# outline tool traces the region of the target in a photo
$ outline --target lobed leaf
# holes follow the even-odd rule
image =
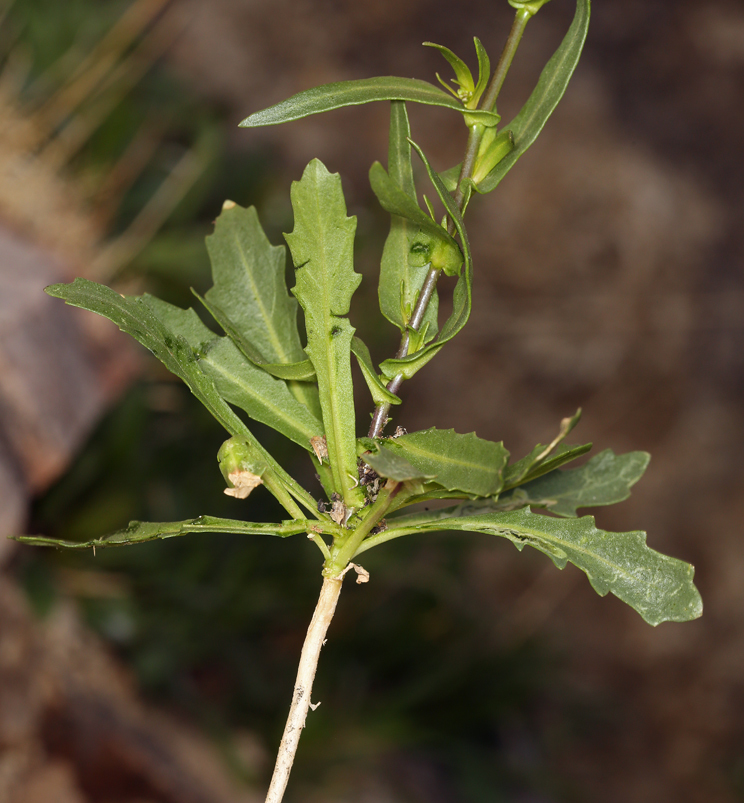
[[[83,542],[78,542],[39,536],[16,536],[12,539],[28,544],[76,549],[99,548],[114,546],[123,546],[179,536],[191,533],[232,533],[252,535],[270,535],[285,537],[308,531],[312,527],[318,528],[318,521],[296,520],[288,520],[280,524],[266,523],[254,523],[207,516],[201,516],[195,519],[177,522],[157,523],[133,521],[125,528],[101,537]]]
[[[650,549],[646,543],[646,534],[642,532],[613,533],[599,530],[592,516],[577,518],[553,518],[524,509],[519,511],[463,516],[443,516],[441,512],[401,517],[389,520],[387,530],[365,540],[357,554],[383,542],[409,533],[449,530],[482,532],[507,538],[521,551],[526,544],[548,555],[560,570],[569,562],[581,569],[588,577],[593,588],[602,596],[610,592],[634,608],[649,624],[656,625],[664,621],[686,621],[697,618],[702,614],[702,600],[693,583],[694,568],[688,564]]]
[[[216,320],[247,358],[274,376],[294,381],[313,379],[313,370],[301,346],[297,320],[298,303],[287,291],[285,274],[286,250],[285,246],[272,246],[261,227],[255,207],[245,208],[228,201],[216,221],[214,233],[205,239],[212,267],[213,286],[202,301]],[[315,414],[320,415],[317,392],[312,385],[291,384],[290,391]]]
[[[357,219],[346,215],[346,207],[339,174],[331,174],[319,160],[315,159],[307,166],[300,181],[292,184],[291,197],[295,220],[294,231],[286,236],[296,269],[297,282],[292,291],[304,310],[307,333],[307,353],[314,366],[318,382],[320,403],[334,485],[347,507],[360,507],[363,503],[363,492],[355,486],[357,473],[354,404],[350,360],[351,342],[354,331],[346,317],[352,296],[361,281],[361,275],[353,270],[353,246]]]
[[[300,119],[310,115],[329,111],[344,107],[380,101],[407,101],[449,108],[466,113],[486,125],[493,125],[498,116],[486,111],[474,111],[466,109],[459,100],[430,83],[417,79],[389,76],[338,82],[323,85],[300,92],[281,102],[251,115],[240,123],[240,127],[254,127],[279,124]]]
[[[567,517],[576,517],[578,508],[610,505],[627,499],[630,495],[631,488],[642,476],[648,465],[651,455],[639,451],[617,456],[609,448],[592,457],[585,465],[575,469],[552,471],[539,478],[520,486],[498,501],[507,503],[510,499],[524,506],[544,507],[556,515]]]

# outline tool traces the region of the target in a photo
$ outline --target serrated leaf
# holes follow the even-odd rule
[[[262,229],[255,207],[244,208],[235,205],[225,208],[216,220],[214,233],[205,238],[212,266],[213,287],[205,293],[205,301],[219,309],[243,339],[249,343],[265,363],[291,363],[305,360],[297,324],[298,303],[288,292],[285,279],[286,251],[285,246],[272,246]]]
[[[373,399],[375,405],[386,404],[391,404],[396,405],[401,403],[401,399],[396,395],[388,390],[381,380],[374,367],[368,347],[357,337],[352,337],[351,352],[356,357],[364,378],[367,384]]]
[[[415,353],[401,359],[389,359],[380,364],[380,369],[385,378],[391,379],[400,373],[405,379],[409,379],[420,369],[450,340],[463,328],[469,317],[472,304],[472,260],[469,242],[462,218],[453,199],[419,147],[412,143],[424,163],[430,178],[448,214],[453,220],[460,239],[460,250],[464,259],[463,267],[453,293],[453,311],[437,336],[433,341]]]
[[[247,358],[273,375],[284,379],[304,380],[313,378],[312,369],[301,346],[297,320],[298,303],[288,292],[285,279],[286,251],[285,246],[272,246],[265,234],[254,207],[244,208],[234,204],[226,204],[216,221],[214,233],[206,238],[212,269],[213,285],[202,300],[216,320]],[[292,384],[289,390],[316,415],[320,413],[317,393],[313,386]],[[284,370],[281,364],[290,364]]]
[[[404,332],[410,321],[419,293],[428,273],[428,265],[415,263],[410,259],[411,248],[419,227],[406,217],[391,213],[391,227],[382,253],[378,292],[381,311],[386,318]],[[411,161],[410,128],[405,102],[392,101],[388,153],[388,174],[391,181],[413,200],[416,196],[416,192]],[[435,289],[427,309],[422,326],[428,326],[429,337],[434,337],[438,328],[438,296]]]
[[[311,452],[311,438],[323,436],[323,425],[310,411],[291,394],[285,381],[275,378],[245,358],[231,338],[215,335],[202,322],[193,309],[184,310],[151,296],[144,296],[145,303],[170,330],[185,339],[197,355],[199,367],[214,383],[217,390],[225,400],[243,409],[250,417],[275,429]]]
[[[72,284],[56,284],[44,289],[49,295],[60,298],[72,306],[80,307],[106,317],[147,348],[174,374],[183,380],[191,391],[230,434],[244,439],[255,451],[258,459],[265,461],[272,474],[264,477],[267,488],[279,498],[288,491],[305,504],[312,504],[308,494],[294,479],[283,470],[269,453],[261,446],[247,427],[218,392],[214,384],[199,367],[195,354],[185,338],[168,329],[142,298],[123,296],[107,287],[78,277]],[[281,492],[279,484],[286,490]]]
[[[363,502],[362,490],[355,487],[357,474],[354,406],[350,359],[351,341],[354,331],[346,317],[352,296],[361,281],[361,275],[353,270],[353,250],[356,218],[348,217],[339,175],[330,173],[317,158],[306,167],[301,181],[292,184],[291,197],[295,220],[294,231],[286,236],[296,269],[297,282],[292,291],[304,310],[307,333],[307,354],[313,363],[318,381],[320,402],[334,485],[347,507],[359,507]]]
[[[428,477],[447,490],[482,496],[492,496],[498,493],[502,485],[502,473],[508,458],[508,453],[501,443],[491,442],[477,437],[474,433],[460,434],[452,430],[440,430],[433,428],[390,439],[379,439],[377,444],[380,451],[399,455],[420,471],[422,476]]]
[[[364,104],[371,102],[399,100],[449,108],[472,115],[485,125],[493,125],[498,116],[490,112],[467,110],[458,100],[432,84],[422,80],[390,76],[330,83],[300,92],[281,102],[249,116],[240,123],[240,127],[253,127],[279,124],[300,119],[307,116],[349,106]]]
[[[318,521],[296,520],[288,520],[280,524],[247,522],[208,516],[201,516],[195,519],[185,521],[158,523],[131,521],[127,527],[104,536],[83,542],[78,542],[51,538],[44,536],[15,536],[14,540],[38,546],[47,546],[74,549],[102,548],[113,546],[124,546],[180,536],[190,533],[233,533],[251,535],[269,535],[285,537],[308,531],[310,527],[318,527]]]
[[[573,21],[565,37],[543,70],[536,86],[525,105],[513,120],[503,128],[513,131],[515,147],[476,187],[478,192],[485,193],[494,190],[516,162],[535,141],[564,94],[579,60],[587,34],[590,16],[590,0],[577,0],[576,11]]]
[[[512,512],[434,519],[427,522],[423,516],[406,516],[389,520],[386,532],[365,541],[357,554],[385,541],[408,533],[450,530],[482,532],[507,538],[520,550],[527,545],[546,553],[561,570],[569,561],[586,573],[594,589],[602,596],[610,592],[634,608],[649,624],[656,625],[664,621],[686,621],[697,618],[702,614],[702,600],[693,583],[694,568],[688,564],[650,549],[646,543],[646,534],[642,532],[613,533],[599,530],[592,516],[577,518],[553,518],[524,509]]]
[[[607,448],[592,458],[584,465],[575,469],[552,471],[537,479],[518,487],[500,501],[505,503],[509,499],[535,507],[544,507],[556,515],[567,517],[576,517],[578,508],[610,505],[627,499],[630,495],[631,488],[640,478],[646,469],[650,458],[649,453],[637,451],[618,456]]]

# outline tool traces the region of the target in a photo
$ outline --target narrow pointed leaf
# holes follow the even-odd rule
[[[373,399],[375,405],[383,404],[387,403],[396,405],[401,403],[401,399],[397,396],[388,390],[381,380],[374,367],[368,347],[357,337],[352,337],[351,352],[356,357],[364,378],[367,384]]]
[[[297,282],[292,291],[304,309],[307,332],[307,353],[315,368],[331,469],[335,487],[349,508],[363,505],[363,492],[355,487],[357,474],[354,406],[350,359],[351,341],[354,331],[346,317],[352,296],[361,281],[361,275],[353,270],[353,246],[357,219],[346,215],[346,206],[338,174],[331,174],[317,158],[308,165],[301,180],[292,184],[291,196],[295,219],[294,231],[286,236],[296,269]]]
[[[412,143],[424,163],[430,178],[448,214],[454,222],[459,238],[461,251],[464,261],[461,272],[453,293],[453,311],[435,339],[418,351],[402,359],[387,359],[380,365],[380,369],[385,378],[390,379],[401,373],[408,380],[431,359],[435,356],[438,351],[462,329],[468,320],[472,304],[472,278],[473,268],[469,242],[462,218],[453,199],[419,147]]]
[[[417,79],[385,76],[380,77],[331,83],[303,91],[277,104],[252,114],[240,123],[240,127],[254,127],[279,124],[300,119],[310,115],[345,107],[379,101],[407,101],[449,108],[475,116],[485,125],[491,125],[498,116],[486,111],[469,111],[457,99],[430,83]]]
[[[201,321],[193,309],[183,310],[151,296],[145,296],[144,300],[163,323],[173,332],[184,337],[197,355],[199,367],[214,383],[217,390],[225,400],[243,409],[250,417],[275,429],[306,449],[312,451],[310,439],[323,436],[323,424],[290,393],[285,381],[275,378],[245,358],[231,339],[215,335]]]
[[[431,429],[377,441],[378,450],[402,456],[412,465],[445,489],[481,496],[493,496],[501,490],[503,479],[502,474],[508,458],[508,453],[501,443],[491,442],[477,437],[474,433],[460,434],[452,430]]]
[[[564,439],[575,428],[581,417],[582,411],[580,407],[573,416],[562,419],[560,425],[558,434],[549,445],[538,444],[528,455],[515,463],[508,466],[505,473],[505,490],[514,487],[551,471],[585,453],[591,448],[592,444],[568,447],[563,444]]]
[[[48,546],[75,549],[101,548],[112,546],[124,546],[180,536],[190,533],[231,533],[251,535],[269,535],[285,537],[305,532],[311,527],[319,525],[317,521],[297,520],[288,520],[280,524],[264,523],[254,523],[208,516],[201,516],[193,520],[159,523],[132,521],[126,528],[85,542],[78,542],[41,536],[16,536],[14,540],[39,546]]]
[[[478,60],[479,76],[473,98],[475,105],[479,102],[482,95],[485,90],[490,78],[490,60],[484,47],[478,37],[474,37],[474,42]]]
[[[421,516],[415,525],[411,516],[388,520],[388,530],[365,541],[357,554],[385,541],[408,533],[444,530],[457,530],[487,533],[507,538],[520,550],[527,545],[546,553],[561,570],[569,561],[586,573],[594,589],[602,596],[610,592],[634,608],[649,624],[656,625],[664,621],[686,621],[697,618],[702,614],[702,601],[693,583],[694,568],[688,564],[650,549],[646,543],[646,534],[642,532],[613,533],[596,529],[594,517],[570,518],[553,518],[524,509],[519,511],[435,519],[426,522]]]
[[[587,34],[590,16],[590,0],[577,0],[575,16],[567,34],[560,45],[543,70],[536,86],[525,105],[515,118],[503,128],[511,130],[514,136],[515,148],[476,186],[477,192],[486,193],[494,190],[517,161],[535,141],[564,94],[579,60]]]
[[[582,466],[575,469],[552,471],[537,479],[519,487],[498,501],[507,503],[509,499],[536,507],[544,507],[556,515],[567,517],[576,517],[578,508],[608,505],[623,501],[630,496],[631,488],[643,475],[651,456],[645,452],[633,452],[618,456],[608,449],[599,453]]]
[[[383,315],[403,332],[408,325],[420,291],[428,272],[428,265],[415,263],[411,258],[411,250],[419,227],[406,216],[391,214],[391,227],[383,249],[378,289],[380,306]],[[411,161],[410,128],[405,102],[392,101],[389,136],[388,165],[389,179],[413,201],[416,197],[416,192]],[[428,336],[433,339],[438,329],[438,296],[435,290],[428,307],[422,326],[427,326]]]
[[[184,337],[172,332],[156,315],[142,298],[123,296],[107,287],[78,277],[72,284],[58,284],[45,288],[48,294],[62,299],[72,306],[80,307],[106,317],[147,348],[174,374],[183,380],[191,391],[230,434],[244,439],[255,451],[257,460],[264,461],[271,471],[263,476],[266,487],[278,498],[287,492],[307,505],[312,503],[308,493],[289,475],[283,470],[269,453],[261,446],[247,427],[218,392],[213,382],[199,367],[195,353]]]
[[[426,41],[422,45],[437,49],[450,65],[455,73],[455,80],[461,89],[457,94],[460,99],[466,104],[472,98],[475,88],[475,83],[471,72],[466,63],[447,47],[431,42]]]
[[[391,214],[408,219],[418,228],[438,239],[451,243],[453,247],[457,248],[457,244],[448,232],[419,207],[414,198],[407,194],[388,174],[379,162],[375,162],[370,169],[369,174],[370,185],[382,207]]]

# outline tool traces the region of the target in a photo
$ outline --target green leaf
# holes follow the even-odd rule
[[[297,362],[275,363],[266,362],[263,357],[241,333],[222,309],[218,306],[208,301],[192,288],[192,292],[210,314],[240,350],[252,363],[273,376],[286,380],[301,381],[309,381],[314,379],[315,372],[310,359],[305,359]]]
[[[297,322],[298,303],[287,291],[285,274],[286,250],[284,246],[272,246],[261,227],[255,207],[245,208],[227,201],[215,224],[215,232],[205,239],[212,266],[213,286],[201,300],[223,329],[248,359],[274,376],[291,380],[305,380],[314,378],[312,368],[301,346]],[[289,390],[316,415],[320,413],[316,389],[312,386],[292,384]]]
[[[411,258],[411,250],[419,227],[409,218],[391,213],[391,224],[382,255],[378,291],[381,311],[386,318],[404,332],[410,321],[419,293],[428,273],[428,264],[415,264]],[[393,183],[415,203],[416,192],[411,161],[410,128],[405,102],[391,101],[391,110],[388,161],[389,181]],[[422,326],[426,326],[430,337],[434,337],[438,328],[438,297],[435,290],[428,306]]]
[[[365,451],[361,456],[364,461],[375,470],[378,475],[400,482],[421,481],[433,478],[419,468],[411,464],[401,455],[392,450],[382,448],[377,451]]]
[[[195,519],[177,522],[156,523],[133,521],[125,528],[101,537],[83,542],[78,542],[39,536],[16,536],[14,540],[39,546],[49,546],[73,549],[101,548],[112,546],[125,546],[160,539],[165,539],[192,533],[233,533],[251,535],[270,535],[284,537],[306,532],[312,527],[318,528],[318,521],[298,520],[288,520],[280,524],[247,522],[208,516],[201,516]]]
[[[193,309],[184,310],[151,296],[144,296],[145,303],[170,330],[185,339],[197,355],[199,367],[214,383],[217,390],[225,400],[243,409],[250,417],[271,427],[311,452],[310,438],[323,436],[323,425],[312,413],[289,392],[286,382],[270,375],[245,358],[231,339],[215,335],[202,322]]]
[[[438,79],[445,89],[450,92],[467,106],[470,108],[469,102],[473,97],[475,90],[475,83],[472,74],[470,70],[463,60],[447,47],[431,42],[426,41],[422,45],[437,49],[450,65],[455,73],[455,77],[454,82],[461,88],[458,90],[454,90],[437,75]]]
[[[515,147],[476,187],[478,192],[487,193],[495,189],[507,173],[537,138],[554,110],[563,96],[579,60],[587,34],[590,16],[590,0],[577,0],[576,12],[572,23],[564,39],[543,70],[536,86],[525,105],[514,119],[504,127],[513,132]],[[484,147],[488,147],[486,140],[490,133],[490,128],[484,136]]]
[[[573,416],[562,419],[560,425],[558,434],[549,445],[538,444],[529,454],[506,468],[504,490],[508,489],[533,479],[566,463],[585,453],[591,449],[592,444],[568,447],[562,445],[563,440],[574,428],[581,418],[582,411],[580,407]]]
[[[301,180],[292,184],[291,196],[295,219],[294,231],[286,236],[296,269],[297,282],[292,291],[304,310],[307,333],[307,353],[315,369],[318,381],[320,401],[334,486],[348,508],[358,507],[363,504],[363,492],[356,486],[357,469],[354,406],[350,359],[351,340],[354,330],[345,316],[348,312],[351,299],[361,280],[361,275],[353,270],[353,246],[357,219],[346,215],[346,207],[339,174],[331,174],[317,158],[307,166]]]
[[[420,369],[450,340],[462,329],[468,320],[472,304],[472,260],[469,242],[462,218],[453,199],[419,147],[412,143],[424,163],[430,178],[448,214],[453,220],[460,239],[460,250],[464,259],[464,264],[453,294],[453,311],[436,338],[430,343],[418,351],[402,359],[387,359],[379,366],[384,378],[391,379],[400,373],[405,379],[409,379]]]
[[[446,242],[459,251],[457,244],[444,228],[420,208],[412,196],[406,193],[388,174],[379,162],[374,162],[370,169],[369,175],[370,184],[382,207],[391,214],[408,219],[415,224],[417,228],[429,234],[436,239]]]
[[[226,204],[216,221],[214,233],[205,239],[212,266],[213,287],[205,294],[206,303],[218,308],[243,340],[247,341],[265,363],[291,363],[305,360],[297,324],[298,303],[288,292],[285,279],[286,247],[272,246],[262,229],[255,209]]]
[[[255,127],[289,122],[314,114],[349,106],[364,104],[370,102],[399,100],[449,108],[471,115],[485,126],[494,125],[499,116],[487,111],[474,111],[466,109],[458,100],[432,84],[418,79],[386,76],[380,77],[331,83],[306,90],[266,109],[252,114],[240,123],[240,127]]]
[[[491,134],[492,129],[488,129],[482,142],[482,146],[479,151],[473,173],[472,181],[476,188],[490,174],[492,170],[510,154],[515,149],[515,142],[513,132],[509,129],[505,129],[499,132]]]
[[[72,306],[80,307],[104,316],[147,348],[174,374],[182,379],[192,392],[230,434],[244,439],[255,451],[258,460],[263,460],[270,469],[264,476],[265,485],[285,506],[293,504],[287,498],[287,491],[306,506],[312,507],[312,500],[308,493],[289,475],[278,464],[258,442],[247,427],[218,392],[213,382],[199,367],[195,353],[185,338],[171,331],[156,315],[143,298],[125,297],[107,287],[78,277],[72,284],[58,284],[45,288],[48,294],[62,299]]]
[[[516,489],[498,501],[507,503],[509,499],[527,506],[544,507],[556,515],[567,517],[576,517],[578,508],[608,505],[623,501],[629,497],[631,488],[643,475],[651,456],[645,452],[633,452],[618,456],[606,448],[581,467],[563,471],[553,471]]]
[[[487,86],[490,76],[490,60],[484,47],[478,38],[474,36],[474,42],[477,55],[479,71],[479,78],[475,90],[473,98],[473,106],[476,107],[480,99]]]
[[[383,383],[375,370],[368,347],[357,337],[352,337],[351,351],[357,359],[364,378],[367,384],[373,399],[375,405],[386,404],[391,404],[396,405],[401,403],[401,399],[396,395],[389,391]]]
[[[395,438],[377,440],[379,451],[399,455],[420,471],[422,476],[427,476],[446,489],[481,496],[492,496],[498,493],[502,486],[502,474],[508,458],[508,453],[501,443],[492,442],[478,438],[475,433],[459,434],[452,430],[431,429],[403,435]]]
[[[554,518],[526,510],[447,518],[405,516],[389,520],[387,530],[366,540],[356,554],[384,542],[408,533],[453,530],[482,532],[507,538],[521,551],[526,544],[548,555],[561,570],[569,561],[586,573],[594,589],[602,596],[610,592],[631,606],[650,624],[657,625],[664,621],[686,621],[697,618],[702,614],[702,601],[693,581],[694,568],[688,564],[650,549],[646,544],[646,534],[642,532],[613,533],[596,529],[594,517],[570,518]]]

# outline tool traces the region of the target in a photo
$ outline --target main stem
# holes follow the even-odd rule
[[[320,654],[341,590],[343,575],[326,577],[303,646],[292,701],[265,803],[281,803],[287,786],[300,738],[311,702],[311,694]],[[517,13],[501,57],[484,95],[481,108],[493,112],[500,91],[527,23],[534,13],[521,8]],[[400,488],[399,483],[392,483],[391,487],[386,487],[372,510],[335,557],[339,565],[348,562],[372,528],[381,518]],[[467,181],[472,176],[484,131],[483,125],[473,125],[470,129],[467,145],[454,197],[458,209],[463,213],[467,200]],[[418,331],[434,292],[441,270],[430,268],[422,287],[409,323],[409,329]],[[390,404],[377,405],[369,433],[369,437],[379,437],[386,423]],[[411,337],[407,330],[403,336],[395,359],[407,356]],[[398,374],[386,386],[391,392],[396,393],[403,381],[403,374]],[[455,232],[454,222],[449,219],[447,228],[451,235]]]
[[[302,730],[304,726],[311,701],[311,695],[320,653],[339,598],[343,580],[334,578],[324,578],[318,602],[306,635],[302,650],[289,713],[280,746],[275,766],[265,803],[281,803],[289,778]]]
[[[519,9],[516,13],[512,27],[496,68],[483,96],[480,109],[493,111],[500,92],[527,24],[534,14],[526,9]],[[407,329],[403,335],[394,359],[402,359],[407,356],[410,343],[410,330],[418,331],[435,290],[441,270],[431,267],[423,284]],[[468,140],[453,200],[462,214],[467,201],[466,192],[467,181],[472,175],[485,128],[481,125],[472,125],[470,129]],[[380,436],[387,422],[390,408],[390,403],[381,403],[375,408],[368,436],[374,438]],[[404,379],[403,374],[397,374],[387,385],[387,389],[396,395]],[[447,228],[451,236],[455,231],[454,221],[449,220]]]

